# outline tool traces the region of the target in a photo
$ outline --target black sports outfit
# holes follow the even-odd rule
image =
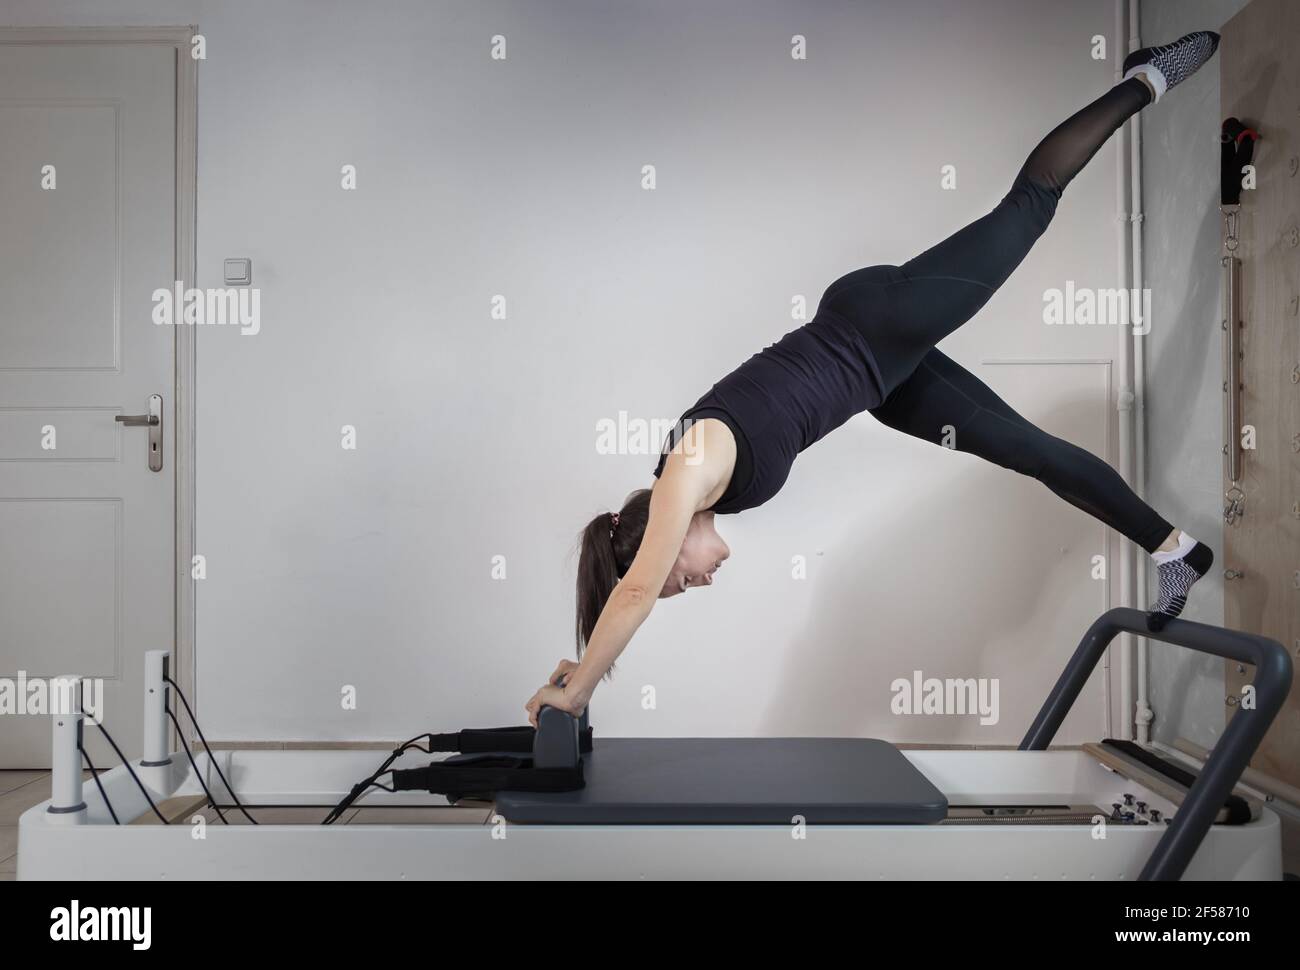
[[[935,348],[935,344],[971,318],[1017,267],[1050,222],[1066,186],[1118,128],[1153,99],[1147,86],[1135,76],[1119,84],[1050,132],[1030,154],[1003,200],[988,214],[905,264],[866,267],[840,278],[827,289],[812,320],[754,356],[716,384],[682,418],[664,446],[655,474],[691,419],[717,417],[735,434],[738,456],[730,484],[712,511],[729,514],[763,504],[781,489],[797,454],[857,413],[867,411],[890,428],[939,444],[948,425],[955,430],[955,448],[1040,480],[1055,493],[1152,553],[1174,528],[1137,497],[1117,473],[1103,460],[1038,428],[1019,415],[979,379]]]

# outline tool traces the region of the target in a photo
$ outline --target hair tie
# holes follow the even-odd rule
[[[614,531],[618,526],[620,518],[620,513],[616,512],[610,513],[611,525],[609,536],[612,540],[614,536]]]

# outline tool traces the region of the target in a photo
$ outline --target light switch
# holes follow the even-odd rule
[[[232,258],[224,260],[224,280],[227,285],[240,285],[244,286],[251,285],[251,258]]]

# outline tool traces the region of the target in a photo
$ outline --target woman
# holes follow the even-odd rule
[[[814,319],[759,353],[717,384],[689,410],[670,435],[655,472],[656,486],[632,493],[619,512],[599,515],[583,532],[578,575],[577,633],[580,664],[565,660],[525,706],[534,725],[541,704],[578,714],[648,614],[655,600],[707,585],[730,551],[714,528],[714,515],[734,513],[763,504],[780,490],[798,453],[862,410],[907,435],[954,447],[1037,479],[1066,501],[1095,517],[1145,549],[1157,563],[1159,595],[1147,623],[1156,632],[1182,611],[1190,587],[1210,569],[1212,550],[1176,529],[1144,503],[1106,462],[1031,425],[964,368],[936,349],[934,345],[972,317],[1016,268],[1048,225],[1066,186],[1123,122],[1195,72],[1218,49],[1217,33],[1192,32],[1173,44],[1136,51],[1125,60],[1123,81],[1052,131],[1030,154],[1006,196],[992,212],[901,266],[883,265],[858,270],[833,283],[823,296]]]

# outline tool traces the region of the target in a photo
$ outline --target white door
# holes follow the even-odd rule
[[[172,648],[174,633],[174,331],[151,323],[152,292],[175,281],[176,49],[167,45],[123,43],[14,43],[0,37],[0,679],[0,689],[9,688],[9,712],[0,716],[0,769],[49,765],[50,718],[21,713],[35,707],[32,680],[71,673],[102,681],[104,725],[130,758],[141,754],[142,655],[149,649]],[[149,427],[123,425],[114,418],[147,413],[151,394],[162,396],[161,471],[149,469]],[[115,763],[97,730],[87,727],[87,746],[98,767]]]

